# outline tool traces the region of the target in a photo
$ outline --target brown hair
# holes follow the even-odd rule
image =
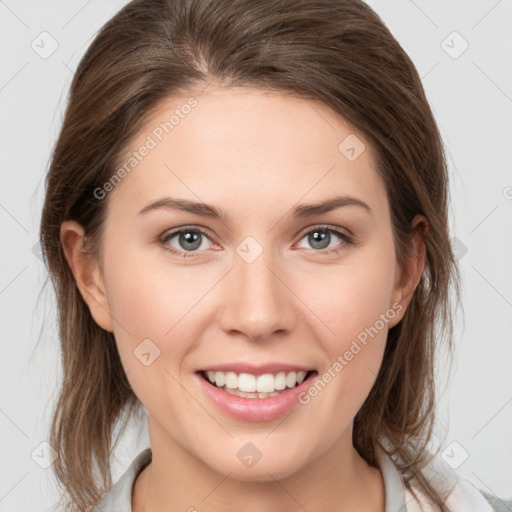
[[[77,287],[60,243],[60,223],[74,219],[84,227],[92,252],[100,259],[101,235],[108,200],[97,200],[93,192],[112,177],[121,154],[153,110],[173,95],[200,89],[213,81],[227,87],[255,87],[321,101],[359,130],[375,148],[377,168],[385,183],[390,205],[397,259],[402,265],[412,232],[410,224],[415,214],[424,214],[430,226],[426,239],[426,267],[403,320],[389,331],[383,362],[375,384],[354,421],[353,444],[369,465],[377,466],[376,449],[385,435],[407,483],[415,477],[424,492],[445,512],[444,500],[420,472],[431,455],[426,448],[434,423],[434,356],[442,346],[452,351],[452,306],[449,285],[454,285],[458,305],[460,298],[457,263],[450,245],[448,222],[448,174],[443,144],[415,66],[376,13],[360,0],[230,0],[136,0],[129,3],[102,28],[82,58],[72,82],[66,113],[46,180],[46,194],[41,223],[41,246],[57,297],[63,373],[63,382],[52,418],[50,442],[59,455],[52,467],[69,498],[68,506],[73,510],[90,510],[112,485],[110,466],[114,428],[121,421],[120,437],[133,411],[141,407],[125,376],[113,335],[96,325]]]

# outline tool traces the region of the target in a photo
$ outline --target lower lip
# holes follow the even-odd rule
[[[258,421],[269,421],[280,417],[286,414],[299,404],[298,396],[301,392],[305,392],[311,385],[312,381],[315,377],[317,373],[313,373],[299,385],[293,388],[288,388],[280,393],[278,396],[266,398],[249,398],[234,396],[220,389],[206,381],[198,372],[196,376],[204,393],[212,400],[221,411],[240,420],[257,422]]]

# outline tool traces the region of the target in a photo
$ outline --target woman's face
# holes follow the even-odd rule
[[[113,332],[130,384],[148,413],[152,447],[167,453],[183,452],[220,473],[239,479],[265,480],[290,475],[321,457],[352,446],[352,421],[369,393],[381,365],[388,330],[402,318],[407,302],[396,261],[387,197],[368,142],[322,104],[250,88],[216,89],[199,95],[173,98],[154,114],[123,157],[127,165],[119,183],[101,188],[109,203],[102,246],[104,260],[99,288],[86,297],[97,323]],[[281,372],[294,385],[292,370],[314,372],[300,387],[266,398],[235,397],[207,382],[199,372],[209,370],[211,377],[248,389],[255,383],[264,390],[282,388],[283,377],[257,377]],[[171,198],[183,207],[171,207]]]

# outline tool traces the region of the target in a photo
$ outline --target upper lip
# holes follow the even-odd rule
[[[219,371],[226,372],[230,371],[238,374],[245,373],[256,375],[261,375],[270,373],[273,374],[281,372],[285,372],[288,373],[293,371],[297,372],[304,371],[306,372],[315,370],[313,368],[301,365],[279,362],[256,365],[243,362],[233,362],[221,364],[213,365],[199,369],[198,372]]]

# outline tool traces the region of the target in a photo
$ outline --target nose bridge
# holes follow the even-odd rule
[[[253,339],[268,337],[277,331],[288,330],[292,329],[294,320],[292,300],[292,295],[283,282],[285,278],[280,276],[279,266],[273,257],[273,251],[266,251],[252,240],[248,240],[240,244],[234,257],[234,268],[228,277],[229,285],[226,295],[222,317],[222,327],[227,331],[238,331]]]

